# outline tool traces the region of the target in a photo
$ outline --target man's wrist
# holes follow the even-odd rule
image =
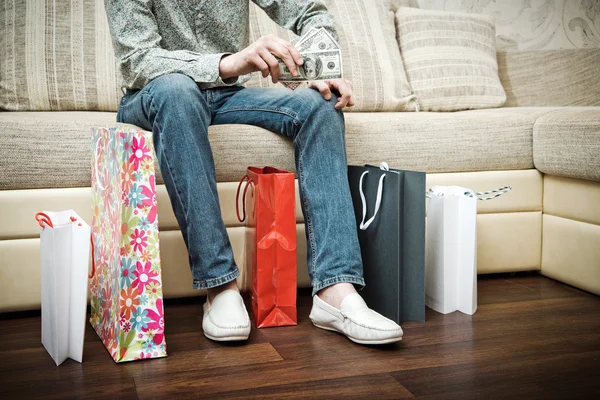
[[[219,66],[219,74],[220,78],[224,80],[224,81],[233,79],[233,78],[237,79],[237,76],[233,70],[233,69],[230,62],[231,61],[230,56],[233,54],[224,54],[220,61]]]

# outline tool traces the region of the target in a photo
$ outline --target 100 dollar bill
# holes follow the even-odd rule
[[[305,35],[298,41],[294,44],[298,51],[302,53],[317,51],[332,50],[339,50],[340,46],[327,30],[320,28],[322,29],[317,30],[313,28],[309,33]]]
[[[279,60],[279,80],[283,82],[315,81],[320,80],[330,80],[337,79],[342,77],[342,65],[341,52],[338,50],[328,50],[324,51],[320,51],[301,53],[304,60],[303,66],[298,66],[298,77],[293,77],[288,67],[284,64],[282,60]]]

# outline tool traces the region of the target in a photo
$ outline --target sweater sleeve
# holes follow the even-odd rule
[[[337,32],[331,15],[324,4],[320,1],[292,0],[251,0],[258,6],[266,12],[268,16],[281,26],[292,31],[300,36],[311,28],[323,28],[330,32],[337,41],[338,39]]]

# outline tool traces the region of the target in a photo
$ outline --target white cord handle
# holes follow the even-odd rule
[[[378,213],[381,204],[383,185],[383,181],[386,174],[383,174],[380,178],[378,186],[377,195],[374,213],[370,219],[365,222],[366,215],[367,211],[366,199],[364,195],[363,188],[363,179],[366,174],[368,174],[368,171],[364,171],[361,176],[359,183],[359,190],[361,198],[362,204],[363,213],[362,220],[360,226],[360,230],[366,230],[371,224],[374,220]]]
[[[96,178],[96,184],[98,188],[102,191],[106,190],[105,189],[105,188],[101,183],[100,175],[98,167],[98,163],[96,159],[97,154],[100,143],[102,137],[99,137],[94,150],[95,151],[94,158],[94,167]]]
[[[485,201],[492,200],[501,196],[507,193],[512,190],[512,186],[505,186],[500,188],[488,191],[482,192],[473,192],[468,188],[464,193],[464,197],[476,198],[478,200]],[[434,192],[433,188],[430,188],[426,193],[426,198],[430,198]],[[493,195],[488,197],[478,197],[480,196],[491,195],[489,194]],[[442,197],[445,195],[442,193],[437,195]]]

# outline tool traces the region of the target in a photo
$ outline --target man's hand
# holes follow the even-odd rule
[[[279,64],[276,57],[284,61],[285,65],[287,66],[294,77],[298,75],[297,65],[303,65],[303,60],[299,52],[291,43],[272,34],[270,34],[262,37],[254,43],[237,53],[222,58],[219,67],[220,77],[224,79],[240,76],[253,72],[260,71],[265,79],[270,74],[274,83],[279,82]]]
[[[326,100],[330,100],[332,95],[337,95],[337,102],[335,105],[335,109],[340,109],[347,106],[350,107],[354,106],[353,88],[351,82],[345,79],[344,78],[326,81],[315,81],[310,83],[309,87],[319,91]]]

